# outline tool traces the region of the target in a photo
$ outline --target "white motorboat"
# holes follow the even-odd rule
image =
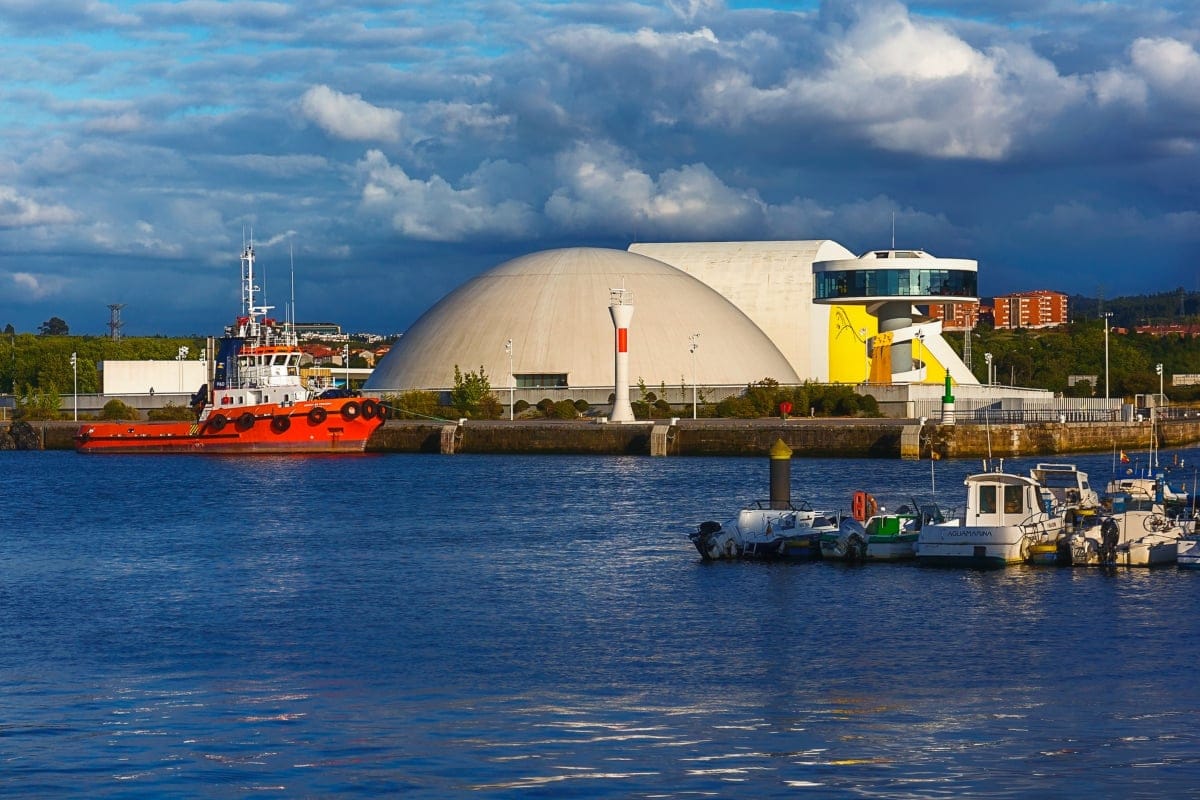
[[[837,514],[816,511],[805,501],[798,508],[788,503],[781,508],[771,501],[759,501],[752,507],[741,509],[735,518],[724,523],[709,521],[700,524],[690,537],[704,560],[748,558],[759,559],[808,560],[820,557],[819,539],[823,533],[838,530]]]
[[[820,555],[819,539],[823,532],[838,530],[837,514],[815,511],[808,502],[801,502],[798,508],[791,503],[790,470],[791,449],[780,439],[770,450],[770,499],[741,509],[735,518],[724,523],[705,521],[688,536],[705,561],[746,558],[755,559],[813,560]]]
[[[999,567],[1027,562],[1035,545],[1057,545],[1066,528],[1065,518],[1067,509],[1055,505],[1053,497],[1036,478],[1000,472],[985,472],[968,476],[964,482],[967,492],[965,513],[959,521],[923,525],[918,535],[917,558],[920,563],[932,565],[960,565],[982,567]]]
[[[1178,567],[1188,569],[1200,569],[1200,532],[1196,532],[1196,518],[1179,521],[1184,530],[1183,534],[1177,541],[1176,545],[1177,563]]]
[[[1131,566],[1159,566],[1178,562],[1180,550],[1188,550],[1183,538],[1189,533],[1182,523],[1167,516],[1161,497],[1150,498],[1141,493],[1133,495],[1119,493],[1110,496],[1111,509],[1101,520],[1100,524],[1076,531],[1069,538],[1072,564],[1079,565]]]

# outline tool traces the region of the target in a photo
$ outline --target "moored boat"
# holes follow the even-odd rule
[[[1191,518],[1184,523],[1185,527],[1183,535],[1177,540],[1176,547],[1177,566],[1181,569],[1200,569],[1200,535],[1195,528],[1195,519]]]
[[[815,511],[806,502],[797,507],[788,504],[781,508],[768,501],[757,501],[753,507],[741,509],[735,518],[724,523],[709,521],[700,524],[690,538],[704,560],[753,559],[804,561],[820,557],[820,538],[825,532],[838,530],[836,516]]]
[[[825,531],[837,531],[838,521],[835,514],[815,511],[806,501],[795,507],[791,501],[790,472],[791,449],[780,439],[770,450],[770,498],[740,510],[736,517],[724,523],[713,521],[703,522],[688,536],[704,561],[742,559],[791,560],[802,561],[817,559],[820,554],[819,538]]]
[[[368,438],[388,417],[388,407],[373,399],[361,397],[352,392],[302,382],[299,370],[301,354],[294,328],[266,316],[272,307],[257,304],[252,243],[245,245],[242,255],[242,312],[219,341],[215,356],[208,361],[206,382],[193,397],[194,421],[112,422],[100,421],[84,423],[75,436],[77,453],[334,453],[363,451]]]
[[[852,516],[842,520],[838,530],[822,534],[820,541],[822,559],[856,562],[873,561],[899,561],[915,559],[920,528],[927,523],[942,523],[946,521],[941,509],[934,503],[920,503],[913,499],[912,505],[902,505],[894,513],[879,505],[873,496],[865,492],[856,492],[852,501]]]
[[[1187,531],[1179,521],[1168,516],[1159,493],[1157,497],[1147,497],[1143,491],[1136,494],[1117,493],[1106,497],[1106,512],[1098,524],[1073,532],[1069,538],[1071,561],[1074,565],[1131,566],[1158,566],[1176,563]]]
[[[1068,509],[1056,506],[1050,494],[1036,478],[1000,472],[985,472],[968,476],[964,482],[967,492],[965,512],[961,520],[924,525],[918,535],[917,558],[921,564],[997,567],[1028,562],[1034,545],[1053,545],[1057,553],[1058,541],[1064,534]]]

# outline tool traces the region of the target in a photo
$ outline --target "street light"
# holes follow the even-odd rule
[[[694,333],[689,338],[690,343],[689,350],[691,357],[692,366],[693,400],[693,419],[697,419],[697,391],[696,352],[698,344],[699,333]]]
[[[505,347],[508,357],[509,370],[510,408],[510,422],[514,419],[515,378],[513,366],[513,341],[510,337],[506,342]]]
[[[350,372],[349,349],[348,343],[343,346],[343,359],[345,374],[345,387],[348,392],[350,389]]]
[[[1164,372],[1162,363],[1158,363],[1156,366],[1156,371],[1159,378],[1160,389],[1159,394],[1158,403],[1156,409],[1162,407],[1165,401],[1163,390],[1163,378]]]
[[[987,383],[989,386],[993,384],[993,354],[989,352],[985,352],[984,355],[987,371]]]
[[[867,330],[861,327],[858,332],[864,346],[864,384],[869,382],[870,374],[870,348],[869,341],[867,337]]]
[[[179,382],[178,391],[182,392],[184,388],[183,383],[183,362],[187,357],[189,353],[189,346],[182,346],[178,348],[177,356],[177,360],[179,363]]]
[[[78,392],[77,369],[77,353],[73,351],[70,358],[70,362],[73,371],[74,389],[73,398],[74,416],[74,420],[78,422]]]
[[[1105,397],[1106,401],[1110,399],[1109,376],[1109,320],[1112,316],[1112,312],[1106,312],[1101,315],[1104,319],[1105,365]]]
[[[914,366],[918,373],[918,382],[923,382],[924,378],[921,375],[920,371],[921,357],[922,353],[921,348],[924,338],[924,331],[919,331],[915,333],[915,338],[918,344],[917,356],[917,365]]]

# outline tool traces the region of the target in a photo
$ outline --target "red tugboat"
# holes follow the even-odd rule
[[[208,364],[209,380],[192,399],[198,415],[196,421],[132,422],[93,422],[82,425],[75,438],[77,453],[194,453],[225,454],[334,453],[363,451],[370,434],[387,420],[387,407],[371,398],[362,398],[347,390],[327,389],[302,383],[299,370],[301,354],[293,327],[279,324],[266,316],[272,307],[255,305],[254,250],[252,242],[242,252],[242,313],[219,341],[216,359]]]

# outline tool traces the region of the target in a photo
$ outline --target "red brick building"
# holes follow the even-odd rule
[[[1047,290],[1037,290],[1001,296],[993,298],[993,316],[995,328],[1043,328],[1061,325],[1067,323],[1067,295]]]
[[[983,306],[977,301],[963,303],[931,304],[928,309],[928,315],[931,320],[943,320],[943,330],[950,331],[961,331],[977,327],[981,315],[986,316],[990,313],[990,308]]]

